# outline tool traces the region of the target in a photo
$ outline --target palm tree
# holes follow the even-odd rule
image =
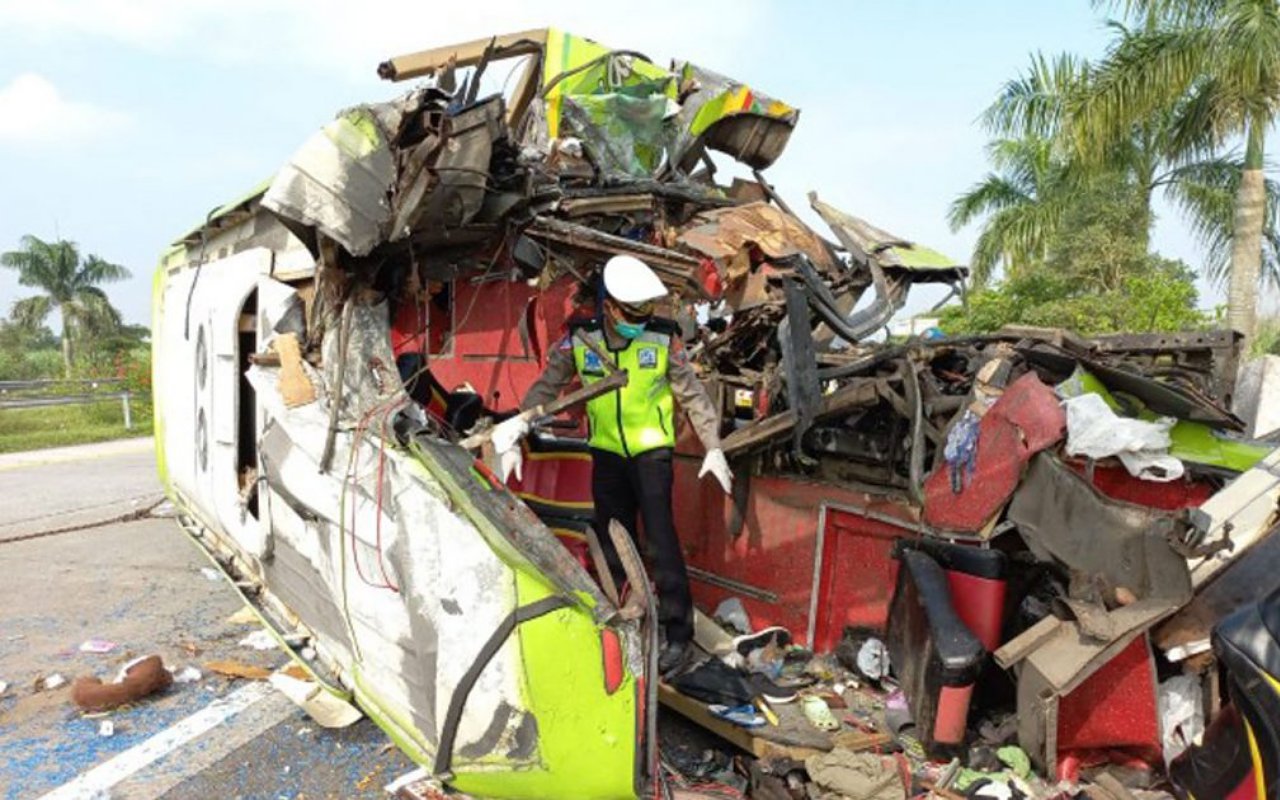
[[[1280,112],[1280,7],[1275,0],[1113,0],[1105,3],[1141,23],[1142,29],[1122,36],[1095,69],[1088,90],[1073,99],[1069,110],[1073,138],[1080,153],[1094,158],[1117,142],[1131,137],[1134,126],[1155,116],[1171,115],[1173,142],[1180,152],[1209,154],[1231,141],[1244,140],[1245,150],[1234,192],[1230,226],[1230,250],[1228,274],[1228,322],[1234,328],[1251,337],[1255,328],[1257,287],[1263,268],[1264,227],[1275,210],[1268,208],[1264,163],[1266,130]],[[1206,243],[1222,243],[1221,231],[1214,231]]]
[[[17,270],[20,284],[41,289],[44,293],[14,302],[11,316],[16,323],[33,328],[41,325],[56,306],[62,318],[62,349],[66,378],[72,374],[72,339],[81,333],[88,334],[95,331],[112,330],[119,325],[119,314],[98,284],[126,279],[131,275],[124,267],[110,263],[94,255],[81,259],[77,244],[59,239],[51,243],[29,235],[21,239],[21,249],[0,254],[0,265]]]
[[[952,202],[947,218],[954,231],[979,219],[984,220],[970,263],[973,287],[982,288],[1000,268],[1008,275],[1043,261],[1047,253],[1047,246],[1074,194],[1072,173],[1056,152],[1051,140],[1034,136],[1013,139],[998,139],[988,145],[988,155],[994,170]]]

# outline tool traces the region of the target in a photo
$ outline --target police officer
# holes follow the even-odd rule
[[[683,665],[693,635],[693,607],[687,571],[674,523],[672,505],[672,458],[675,441],[674,402],[687,414],[707,453],[698,476],[713,475],[727,494],[731,488],[731,473],[720,445],[717,411],[687,360],[675,323],[654,316],[654,303],[668,293],[657,275],[638,258],[623,255],[610,258],[602,272],[606,296],[601,315],[588,323],[575,325],[549,356],[546,369],[524,397],[522,409],[553,401],[576,375],[585,387],[607,376],[601,353],[629,374],[627,386],[588,401],[586,408],[590,433],[588,442],[593,461],[592,488],[595,512],[594,526],[613,572],[620,574],[620,562],[607,534],[609,520],[617,519],[635,539],[637,511],[643,519],[666,641],[658,661],[664,675]],[[528,423],[516,416],[497,426],[492,439],[506,472],[514,468],[519,476],[519,440],[529,431]]]

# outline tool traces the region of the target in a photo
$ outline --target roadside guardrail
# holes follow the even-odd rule
[[[92,392],[92,390],[121,384],[123,379],[113,378],[91,379],[41,379],[22,381],[7,380],[0,382],[0,410],[89,404],[107,401],[120,401],[126,429],[132,429],[132,419],[130,403],[131,393],[126,389],[110,392]],[[61,386],[77,386],[87,388],[89,392],[62,395],[38,393]]]

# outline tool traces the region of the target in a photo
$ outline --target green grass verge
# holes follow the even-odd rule
[[[0,453],[23,451],[149,435],[152,430],[150,403],[131,403],[133,428],[125,429],[120,401],[105,401],[94,405],[60,406],[26,409],[0,409]]]

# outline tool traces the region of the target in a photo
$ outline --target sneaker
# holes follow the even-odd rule
[[[788,630],[780,626],[771,626],[754,633],[737,636],[733,640],[734,649],[744,657],[755,650],[771,646],[783,651],[791,641],[791,636]]]

